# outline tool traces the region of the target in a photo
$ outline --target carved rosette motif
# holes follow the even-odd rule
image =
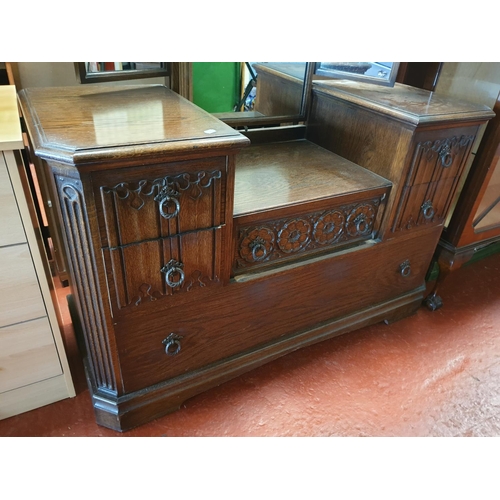
[[[362,203],[338,207],[332,210],[311,213],[297,218],[276,220],[267,222],[260,225],[240,228],[239,235],[238,251],[235,263],[235,270],[288,257],[294,255],[351,241],[370,238],[373,232],[380,200],[375,199]]]
[[[273,229],[266,227],[257,227],[243,230],[240,239],[239,254],[243,260],[250,263],[267,261],[273,253],[276,238]]]
[[[374,207],[368,204],[364,204],[358,206],[350,212],[347,217],[346,228],[348,234],[352,237],[367,236],[371,234],[376,215],[376,211]]]
[[[323,213],[314,224],[313,236],[315,241],[320,244],[330,244],[341,238],[344,232],[345,216],[340,210],[334,210]]]
[[[297,252],[306,247],[310,240],[311,226],[310,222],[304,219],[294,219],[296,220],[287,221],[278,232],[278,247],[285,253],[292,253]]]

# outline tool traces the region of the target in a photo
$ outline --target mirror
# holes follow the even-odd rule
[[[241,127],[297,123],[305,120],[305,114],[314,65],[306,62],[236,62],[230,63],[204,62],[202,63],[192,63],[192,94],[194,103],[234,127]]]
[[[83,84],[90,83],[95,83],[157,77],[165,77],[170,75],[170,70],[169,63],[163,62],[76,62],[75,67],[78,80]]]
[[[388,86],[394,86],[399,66],[399,62],[320,62],[315,64],[315,80],[319,80],[323,77],[328,79],[332,78],[341,79],[347,79]]]

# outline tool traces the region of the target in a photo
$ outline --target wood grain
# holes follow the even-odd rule
[[[256,213],[312,201],[369,191],[377,188],[391,186],[387,180],[367,170],[308,141],[298,141],[257,145],[241,151],[236,160],[235,199],[234,216],[238,217],[251,213]]]

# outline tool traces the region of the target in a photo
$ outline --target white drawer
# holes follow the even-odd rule
[[[21,387],[59,375],[62,371],[49,322],[46,317],[26,322],[0,328],[0,393]]]
[[[27,243],[13,246],[0,248],[0,327],[46,316],[46,312],[30,253]]]
[[[26,238],[19,212],[13,192],[11,183],[3,153],[0,151],[0,227],[2,228],[0,232],[0,246],[10,245],[25,242]]]

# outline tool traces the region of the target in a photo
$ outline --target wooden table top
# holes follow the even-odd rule
[[[379,86],[367,83],[344,80],[315,80],[313,84],[314,91],[329,95],[385,115],[416,125],[426,123],[457,120],[480,120],[489,119],[495,116],[491,109],[486,106],[468,102],[454,98],[450,98],[425,90],[397,83],[392,87]]]
[[[158,153],[180,149],[201,147],[205,144],[235,146],[248,144],[248,140],[235,130],[162,85],[94,85],[25,89],[20,92],[20,102],[37,154],[50,158],[58,155],[74,164],[120,157],[140,156],[154,149]]]
[[[370,190],[391,185],[389,181],[365,169],[306,140],[265,144],[253,146],[240,151],[236,157],[236,166],[234,216],[240,216],[255,212],[264,211],[280,207]]]
[[[23,144],[19,113],[18,109],[16,91],[15,86],[5,85],[0,85],[0,150],[18,150],[23,149],[24,145]]]

